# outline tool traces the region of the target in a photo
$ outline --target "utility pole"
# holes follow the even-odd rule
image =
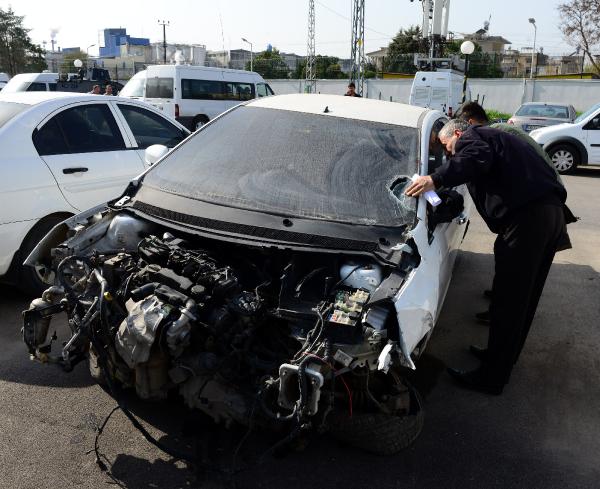
[[[352,65],[349,82],[355,82],[357,92],[364,97],[364,67],[365,63],[364,48],[364,26],[365,0],[353,0],[352,13],[351,55]]]
[[[167,51],[166,32],[166,26],[170,25],[169,21],[162,20],[158,20],[158,24],[162,26],[163,28],[163,63],[167,65]]]
[[[315,54],[315,15],[314,0],[309,0],[308,31],[306,65],[305,86],[305,91],[308,93],[316,93],[316,83]]]

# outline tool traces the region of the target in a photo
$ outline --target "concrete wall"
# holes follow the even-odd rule
[[[547,80],[511,79],[470,79],[472,97],[482,101],[485,108],[508,113],[513,113],[523,102],[538,101],[571,104],[579,111],[583,111],[596,103],[600,102],[600,80]],[[365,86],[366,97],[404,103],[408,103],[412,79],[381,80],[377,79],[368,79]],[[304,86],[303,80],[268,80],[276,94],[297,93],[303,92]],[[317,93],[344,95],[346,91],[347,80],[317,80]]]

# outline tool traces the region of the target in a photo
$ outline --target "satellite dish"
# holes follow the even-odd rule
[[[77,68],[81,68],[83,66],[83,62],[79,59],[75,59],[73,62],[74,66]]]

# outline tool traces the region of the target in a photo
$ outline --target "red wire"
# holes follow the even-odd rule
[[[352,393],[349,387],[344,378],[340,374],[340,378],[348,394],[349,400],[349,414],[351,418],[353,415],[353,410]],[[324,359],[312,353],[305,353],[306,356],[314,357],[320,360],[330,367],[336,374],[338,372],[333,365],[332,365]]]

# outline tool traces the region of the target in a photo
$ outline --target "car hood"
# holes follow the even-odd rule
[[[562,135],[565,131],[575,126],[571,123],[564,123],[537,129],[529,133],[532,138],[538,143],[542,144],[550,139],[555,136]]]

